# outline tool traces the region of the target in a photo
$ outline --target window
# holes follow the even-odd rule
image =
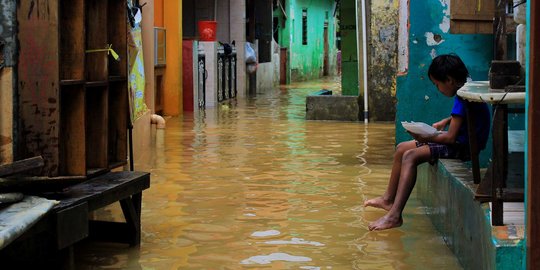
[[[493,20],[495,12],[494,1],[492,0],[451,0],[450,7],[451,18],[450,25],[450,32],[454,34],[489,34],[493,33]]]
[[[307,31],[307,9],[303,9],[302,12],[302,43],[303,45],[307,45],[308,40],[307,35],[308,34]]]
[[[158,27],[154,27],[154,65],[157,66],[165,66],[166,64],[166,29],[164,28]]]

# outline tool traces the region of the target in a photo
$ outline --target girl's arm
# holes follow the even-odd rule
[[[420,142],[432,142],[442,144],[451,144],[455,143],[457,136],[459,130],[463,122],[464,122],[462,117],[456,115],[452,115],[452,116],[448,118],[449,123],[449,127],[447,132],[439,133],[433,136],[427,137],[412,133],[409,132],[414,139]],[[439,122],[445,121],[447,119],[444,119]]]
[[[447,126],[449,125],[451,121],[451,117],[447,117],[447,118],[441,120],[433,124],[432,126],[438,130],[442,130]]]

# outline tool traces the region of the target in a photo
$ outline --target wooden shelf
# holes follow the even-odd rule
[[[44,164],[42,172],[36,172],[34,176],[52,179],[88,178],[108,171],[127,162],[127,129],[129,118],[128,93],[127,46],[128,28],[126,2],[122,0],[48,0],[47,16],[39,16],[35,5],[29,1],[22,1],[17,7],[17,19],[19,26],[20,55],[17,84],[24,86],[19,89],[18,112],[21,118],[16,159],[22,159],[40,155],[44,157]],[[119,55],[119,59],[114,59],[108,52],[109,46]]]
[[[127,81],[127,77],[125,76],[109,76],[109,82],[123,82]]]
[[[84,0],[60,0],[59,5],[59,21],[59,25],[64,26],[70,25],[67,27],[59,27],[60,45],[60,71],[60,80],[77,81],[84,80],[84,71],[85,55],[84,50],[85,46],[84,25],[85,20],[84,7]]]
[[[60,83],[61,86],[80,85],[84,85],[86,82],[83,80],[61,80]]]
[[[62,143],[59,144],[59,171],[60,175],[85,175],[86,169],[86,164],[85,160],[80,158],[86,156],[85,131],[85,106],[80,106],[85,103],[85,98],[84,87],[80,85],[61,86],[60,117],[60,130],[59,139]]]
[[[106,80],[102,81],[95,81],[87,82],[85,83],[86,87],[104,87],[108,85],[108,81]]]
[[[117,162],[113,162],[109,163],[109,168],[110,170],[121,167],[127,165],[127,161],[121,161]]]

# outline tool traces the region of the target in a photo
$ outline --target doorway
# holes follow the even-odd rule
[[[323,76],[328,76],[329,74],[329,53],[328,34],[328,22],[325,22],[324,25],[324,33],[323,31],[324,39],[324,51],[323,70]]]

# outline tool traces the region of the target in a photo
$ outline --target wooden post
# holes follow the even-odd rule
[[[495,11],[495,15],[493,23],[494,43],[494,60],[506,60],[507,52],[507,45],[506,22],[506,14],[507,0],[496,0]]]
[[[528,174],[527,185],[527,224],[526,228],[527,264],[527,269],[540,269],[540,225],[540,187],[540,176],[537,171],[540,166],[540,148],[533,143],[530,143],[540,140],[540,129],[538,125],[540,118],[540,88],[540,37],[539,30],[540,19],[538,15],[540,4],[536,1],[526,1],[530,8],[530,19],[527,23],[530,27],[528,34],[530,34],[530,43],[528,44],[529,54],[528,94],[529,98],[528,117],[528,164],[527,170]]]

